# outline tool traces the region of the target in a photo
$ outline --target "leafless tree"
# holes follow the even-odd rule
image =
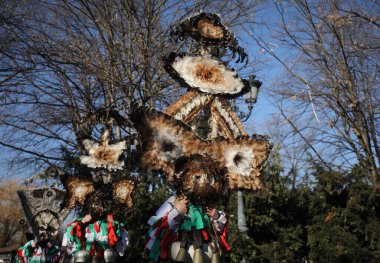
[[[303,182],[306,178],[303,176],[307,170],[302,169],[303,165],[307,162],[309,148],[305,140],[294,135],[294,130],[280,114],[271,114],[263,124],[263,129],[270,135],[271,141],[277,150],[273,150],[273,152],[279,151],[281,155],[282,175],[289,179],[292,190],[302,183],[311,183],[307,181]]]
[[[380,153],[379,145],[380,89],[379,82],[380,78],[380,6],[378,1],[332,1],[291,0],[293,1],[274,2],[274,6],[279,15],[279,23],[271,28],[275,38],[271,42],[265,41],[257,35],[252,36],[259,45],[281,63],[287,74],[278,86],[271,90],[277,95],[279,112],[292,128],[295,134],[304,140],[309,147],[308,151],[327,166],[334,165],[351,165],[359,163],[366,167],[374,190],[379,187],[379,175]]]
[[[216,12],[222,15],[224,22],[231,27],[251,23],[258,1],[193,1],[144,0],[140,1],[128,0],[78,0],[68,1],[21,0],[23,1],[3,1],[0,5],[0,31],[5,38],[0,41],[0,144],[5,151],[13,150],[17,155],[13,163],[17,165],[23,165],[32,173],[47,164],[62,165],[66,159],[65,153],[77,155],[83,151],[81,142],[86,138],[99,138],[100,122],[113,128],[115,140],[130,136],[134,132],[128,126],[127,114],[134,103],[162,107],[168,104],[178,93],[179,89],[164,72],[161,63],[161,57],[180,48],[177,44],[170,42],[168,35],[171,26],[177,21],[201,11]],[[124,127],[119,127],[113,120],[111,110],[116,110],[126,121]]]

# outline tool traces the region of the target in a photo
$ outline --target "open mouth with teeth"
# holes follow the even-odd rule
[[[194,184],[196,184],[200,186],[204,185],[208,185],[212,186],[215,182],[215,179],[213,175],[203,174],[198,174],[194,175]]]
[[[199,204],[204,204],[213,203],[219,200],[226,192],[226,177],[224,171],[220,169],[213,160],[209,157],[198,155],[194,155],[183,159],[179,163],[178,161],[176,169],[180,170],[179,176],[175,183],[178,187],[180,193],[188,197],[190,201]]]

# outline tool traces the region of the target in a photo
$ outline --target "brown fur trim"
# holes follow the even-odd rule
[[[186,94],[184,95],[178,100],[172,104],[166,109],[164,113],[168,114],[181,121],[188,124],[200,113],[200,111],[210,103],[213,97],[209,95],[204,94],[195,90],[191,90]]]
[[[176,187],[178,194],[184,195],[188,197],[190,201],[199,204],[205,204],[214,203],[220,200],[220,199],[227,191],[225,171],[218,163],[209,156],[196,155],[192,155],[188,157],[183,157],[177,160],[175,168],[176,175],[178,175],[175,179],[173,183]]]
[[[205,141],[196,136],[188,126],[163,113],[152,111],[143,108],[132,114],[131,119],[136,121],[136,126],[142,137],[144,153],[139,165],[155,170],[163,170],[169,181],[173,181],[174,167],[173,165],[181,156],[188,157],[195,154],[204,155],[209,155],[223,168],[227,168],[227,175],[231,183],[230,187],[234,189],[238,188],[252,190],[261,188],[262,184],[259,182],[260,170],[264,162],[268,157],[271,147],[267,137],[261,136],[257,136],[250,138],[246,136],[237,139],[229,138],[222,138]]]
[[[220,84],[223,80],[223,74],[222,74],[220,69],[218,68],[207,65],[201,64],[196,64],[194,67],[194,75],[201,81],[214,84]]]
[[[259,189],[264,185],[260,182],[258,182],[260,174],[260,170],[264,162],[268,157],[271,149],[271,145],[265,137],[255,138],[243,137],[238,139],[224,139],[220,138],[212,140],[209,142],[203,142],[195,144],[190,142],[186,142],[186,149],[189,151],[188,154],[209,154],[223,166],[227,169],[227,175],[229,179],[229,187],[232,189],[241,189],[252,190]]]
[[[223,69],[231,74],[230,79],[234,79],[240,82],[241,86],[238,91],[229,90],[219,91],[207,88],[206,89],[207,95],[212,93],[221,97],[230,98],[236,98],[245,94],[250,91],[250,85],[248,81],[239,77],[235,72],[235,70],[230,68],[223,62],[215,58],[209,58],[205,56],[199,55],[188,55],[184,53],[179,54],[172,52],[168,57],[164,59],[164,67],[167,73],[182,86],[187,87],[191,89],[196,89],[200,91],[205,91],[205,86],[194,83],[188,83],[178,71],[173,67],[173,63],[181,61],[187,57],[193,59],[205,59],[213,61],[217,61],[220,68],[219,70],[223,68]],[[216,79],[219,79],[219,77],[224,75],[220,75],[215,79],[210,74],[210,72],[215,72],[215,70],[201,70],[207,67],[199,67],[199,72],[198,77],[204,80],[210,75],[210,82],[208,83],[215,83]],[[225,88],[229,86],[224,85]],[[203,82],[207,84],[207,81]]]
[[[218,110],[213,103],[210,108],[211,116],[216,123],[216,125],[218,128],[219,133],[223,138],[227,138],[231,139],[235,138],[235,137],[232,130],[229,127],[225,121],[223,121],[223,119]]]
[[[130,209],[133,205],[132,194],[135,187],[135,185],[133,181],[124,179],[114,183],[113,190],[113,194],[117,201],[122,204],[126,204]]]
[[[227,168],[227,175],[229,179],[230,189],[240,189],[253,190],[260,189],[263,185],[259,177],[261,168],[265,161],[268,157],[271,149],[271,145],[266,139],[241,138],[233,141],[224,140],[216,141],[212,144],[214,148],[212,152],[219,162]]]
[[[183,95],[176,101],[168,106],[167,109],[163,112],[166,114],[173,116],[177,113],[183,108],[184,108],[186,104],[187,104],[193,99],[198,96],[198,92],[195,90],[190,90],[190,91]]]
[[[70,209],[72,208],[78,203],[83,206],[85,202],[88,195],[94,191],[94,187],[92,183],[88,180],[84,179],[71,177],[72,178],[68,178],[67,182],[66,182],[69,194],[68,205],[66,206]]]
[[[146,108],[139,108],[138,110],[132,113],[131,118],[135,123],[135,128],[140,132],[143,146],[143,154],[138,165],[142,168],[148,168],[154,170],[160,170],[170,177],[173,173],[173,165],[176,160],[185,154],[188,150],[184,148],[185,142],[189,140],[194,141],[201,140],[195,136],[190,127],[177,120],[172,117],[162,113],[150,110]]]
[[[213,24],[212,22],[206,19],[202,19],[204,20],[200,20],[197,24],[197,28],[201,36],[211,39],[220,39],[224,37],[224,28],[221,26]]]
[[[184,123],[188,125],[197,117],[205,106],[206,105],[201,105],[201,106],[193,108],[193,109],[183,120]],[[209,103],[210,100],[209,99],[207,103]]]
[[[214,139],[218,137],[220,132],[218,124],[215,118],[213,117],[212,113],[212,109],[210,106],[210,112],[211,114],[208,123],[211,130],[211,132],[209,134],[209,139]]]
[[[195,40],[203,45],[209,46],[228,47],[233,53],[234,58],[236,53],[238,57],[237,63],[242,62],[247,59],[247,55],[243,48],[239,47],[236,39],[232,33],[227,30],[223,24],[222,24],[218,15],[209,13],[202,13],[197,15],[183,21],[177,25],[171,33],[171,35],[175,41],[184,39],[188,36],[192,37]]]
[[[241,134],[241,136],[248,136],[242,124],[235,111],[233,111],[231,106],[229,102],[224,98],[216,98],[216,100],[219,100],[222,105],[222,106],[227,112],[229,116],[233,121],[239,130]]]
[[[211,106],[212,113],[222,131],[224,130],[223,137],[230,138],[235,138],[241,136],[246,136],[248,135],[245,131],[242,125],[235,112],[233,112],[228,102],[223,98],[215,98],[212,103]]]

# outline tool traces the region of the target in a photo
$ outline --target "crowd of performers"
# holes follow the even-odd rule
[[[97,259],[100,262],[115,262],[118,255],[123,257],[129,241],[128,233],[123,224],[114,220],[112,214],[107,215],[106,219],[93,220],[89,213],[83,217],[79,218],[68,224],[67,228],[63,235],[61,247],[58,247],[53,240],[49,240],[46,233],[42,232],[39,237],[29,241],[18,250],[18,257],[20,262],[36,263],[43,262],[86,262],[91,258]]]
[[[193,204],[184,196],[171,196],[147,222],[150,227],[145,246],[148,251],[150,262],[209,262],[212,258],[218,257],[219,262],[223,262],[223,254],[231,249],[226,240],[226,227],[227,219],[225,213],[217,210],[215,206],[202,207]],[[88,262],[117,262],[124,256],[129,242],[128,233],[123,223],[114,220],[112,214],[108,214],[105,218],[94,220],[90,213],[67,224],[60,248],[54,240],[50,240],[46,232],[41,232],[39,236],[29,241],[18,250],[18,262],[25,263],[59,262],[63,263]]]

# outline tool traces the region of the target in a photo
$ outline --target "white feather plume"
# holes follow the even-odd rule
[[[100,144],[94,141],[90,140],[84,140],[83,144],[89,155],[88,156],[84,155],[80,156],[81,163],[86,165],[91,168],[96,168],[103,167],[109,170],[113,170],[122,169],[124,165],[124,162],[118,160],[123,151],[126,149],[126,141],[117,142],[119,143],[109,145],[109,140],[108,136],[109,136],[108,132],[104,132],[106,133],[102,137],[102,141]]]
[[[182,156],[183,152],[179,140],[176,135],[173,131],[172,129],[165,127],[160,129],[153,132],[154,140],[155,141],[159,144],[159,158],[166,162],[170,162],[174,161],[181,156]],[[165,150],[162,148],[165,143],[170,143],[173,147],[173,148],[169,150]]]
[[[247,147],[235,146],[236,147],[227,148],[225,152],[226,167],[230,173],[243,176],[250,176],[253,170],[254,154],[252,149]]]
[[[189,85],[202,91],[208,93],[214,94],[223,93],[234,94],[238,93],[243,89],[244,85],[242,81],[237,77],[235,72],[230,70],[227,68],[217,60],[213,59],[208,54],[203,56],[199,56],[193,57],[191,56],[177,57],[173,63],[172,66],[179,74]],[[218,81],[208,81],[199,77],[197,70],[201,67],[207,68],[215,70],[214,73],[218,75]]]

